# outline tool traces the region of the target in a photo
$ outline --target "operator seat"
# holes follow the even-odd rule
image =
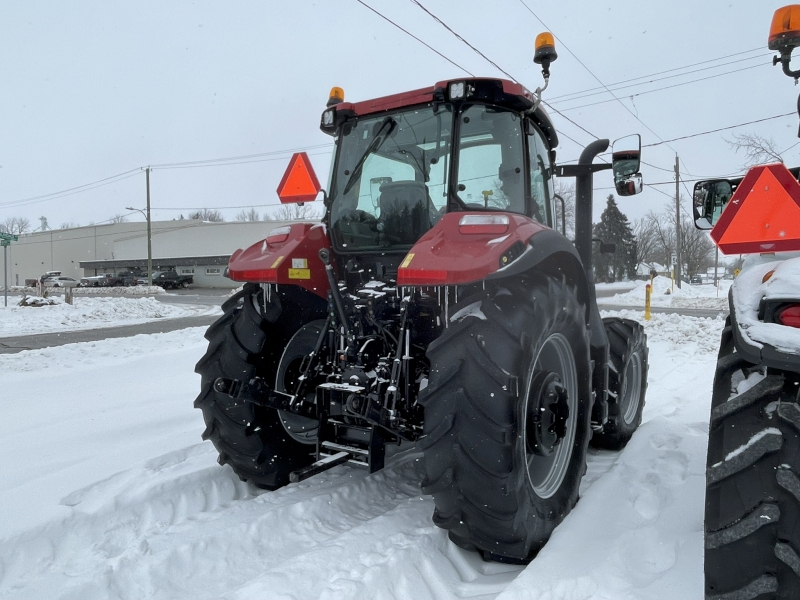
[[[413,245],[431,226],[431,208],[432,204],[428,194],[427,186],[423,182],[411,181],[398,181],[384,184],[380,188],[379,206],[380,212],[378,227],[384,245]]]

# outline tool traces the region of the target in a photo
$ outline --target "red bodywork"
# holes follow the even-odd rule
[[[229,264],[229,278],[235,281],[240,281],[297,285],[326,299],[329,287],[324,265],[318,256],[321,248],[331,249],[324,224],[299,223],[288,226],[289,232],[284,235],[274,235],[243,250],[237,250],[231,257]]]
[[[519,241],[525,249],[530,237],[548,228],[523,214],[502,213],[509,221],[507,230],[501,233],[494,224],[495,232],[483,233],[480,226],[460,227],[459,223],[464,215],[476,215],[485,216],[493,213],[456,212],[447,214],[413,246],[399,267],[397,284],[401,286],[424,285],[429,286],[464,284],[479,281],[502,268],[502,257]]]
[[[433,102],[435,89],[445,89],[451,81],[462,81],[469,82],[478,80],[478,78],[467,78],[462,80],[449,80],[438,82],[433,87],[429,87],[378,98],[354,103],[343,102],[336,105],[336,110],[351,111],[356,115],[366,115],[404,107]],[[505,94],[521,97],[533,104],[533,94],[520,84],[505,80],[498,80],[502,85],[502,89]]]

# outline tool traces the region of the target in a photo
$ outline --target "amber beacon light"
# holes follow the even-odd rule
[[[789,52],[800,44],[800,5],[790,5],[781,8],[775,11],[771,25],[768,42],[768,46],[770,50],[783,52],[787,51]]]

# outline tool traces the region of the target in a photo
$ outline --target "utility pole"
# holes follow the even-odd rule
[[[676,254],[675,277],[678,288],[681,288],[681,266],[682,262],[681,249],[681,228],[680,205],[680,183],[679,158],[676,153],[675,166],[676,190],[675,194],[676,208],[676,230],[675,234],[676,248]]]
[[[147,197],[146,210],[147,232],[147,246],[148,260],[147,264],[148,278],[148,286],[152,286],[152,258],[151,235],[151,225],[150,202],[150,167],[146,167],[146,179]]]

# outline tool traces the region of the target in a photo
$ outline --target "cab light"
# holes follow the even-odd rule
[[[330,109],[323,112],[322,121],[324,127],[330,127],[334,125],[335,109]]]
[[[789,51],[800,44],[800,5],[788,5],[775,11],[771,25],[768,41],[768,46],[770,50],[777,51]]]
[[[794,304],[796,305],[791,305],[780,312],[777,319],[780,324],[796,328],[800,328],[800,304]]]
[[[269,245],[274,244],[285,242],[288,238],[291,231],[291,226],[284,226],[277,228],[273,229],[269,234],[267,238],[267,242]]]
[[[509,227],[509,218],[505,215],[481,215],[471,214],[462,216],[459,222],[459,233],[464,234],[503,234],[507,232]]]
[[[337,87],[333,87],[330,92],[328,101],[326,106],[330,107],[336,104],[343,102],[345,97],[343,88]]]
[[[451,101],[465,98],[466,90],[466,82],[455,82],[449,84],[449,97]]]

